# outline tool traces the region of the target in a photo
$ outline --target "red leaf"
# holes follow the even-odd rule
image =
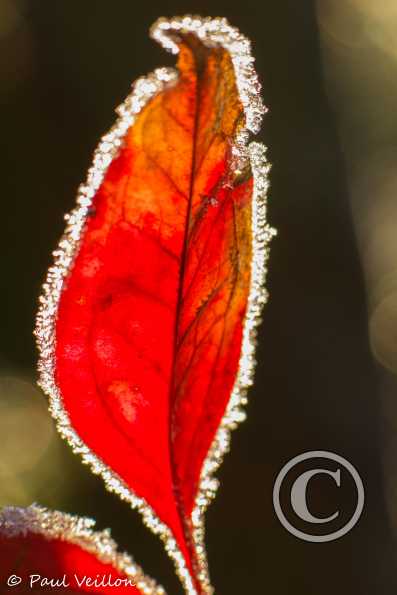
[[[230,431],[243,417],[240,407],[253,374],[255,330],[265,296],[263,288],[267,243],[273,233],[265,224],[266,165],[263,146],[253,143],[247,147],[248,130],[257,132],[263,111],[248,41],[221,19],[188,18],[158,21],[151,35],[171,51],[179,51],[178,72],[162,69],[136,82],[132,94],[119,110],[120,119],[99,145],[86,185],[81,187],[77,207],[70,216],[67,229],[57,251],[55,266],[50,269],[38,318],[37,334],[41,351],[41,385],[51,398],[51,408],[61,432],[109,486],[143,513],[146,523],[163,538],[188,593],[211,593],[203,544],[203,512],[217,485],[211,477],[228,445]]]
[[[2,586],[8,585],[10,592],[17,593],[61,592],[66,593],[115,593],[122,595],[165,595],[164,589],[148,578],[129,556],[117,552],[117,548],[108,531],[98,532],[91,531],[95,521],[54,511],[50,511],[34,505],[24,509],[9,507],[0,511],[0,582]]]

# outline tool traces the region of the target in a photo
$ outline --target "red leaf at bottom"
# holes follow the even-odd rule
[[[140,568],[129,556],[117,552],[115,543],[111,538],[108,531],[98,532],[91,531],[95,521],[55,511],[50,511],[34,505],[24,509],[11,507],[5,508],[0,512],[0,577],[1,593],[7,592],[28,594],[46,592],[115,594],[120,595],[165,595],[165,591],[151,579],[145,576]]]

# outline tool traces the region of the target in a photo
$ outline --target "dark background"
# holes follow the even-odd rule
[[[0,364],[5,372],[33,377],[37,358],[32,333],[39,289],[64,224],[62,214],[72,208],[78,184],[83,181],[96,143],[114,121],[114,108],[125,98],[134,79],[158,66],[172,64],[174,60],[148,38],[148,28],[157,17],[191,13],[225,17],[251,39],[268,111],[260,137],[267,145],[272,163],[269,220],[279,233],[272,246],[268,284],[270,296],[261,329],[256,382],[249,399],[248,419],[233,436],[232,450],[220,470],[221,487],[207,514],[207,540],[211,575],[218,594],[263,593],[305,595],[331,594],[392,595],[397,587],[396,548],[386,510],[382,473],[381,425],[378,395],[380,376],[369,349],[365,287],[352,226],[345,166],[335,120],[326,95],[314,3],[282,0],[231,2],[133,2],[129,0],[45,0],[18,4],[18,18],[0,39],[1,97],[3,120],[1,130],[1,218],[2,290],[0,294],[1,330]],[[331,450],[349,459],[359,471],[366,487],[366,504],[362,518],[352,532],[334,543],[314,544],[298,541],[279,524],[272,507],[272,486],[278,472],[289,459],[306,450]],[[53,494],[59,475],[49,475],[39,492],[39,503],[96,518],[100,527],[110,526],[115,540],[173,595],[182,592],[159,541],[144,528],[138,515],[105,490],[102,481],[91,475],[65,444],[60,444],[61,475],[73,484],[66,497]],[[326,504],[330,486],[325,481],[317,496]]]

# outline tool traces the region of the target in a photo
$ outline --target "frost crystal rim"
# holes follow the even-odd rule
[[[246,119],[246,130],[240,131],[233,148],[233,165],[237,170],[242,163],[250,162],[254,179],[252,226],[253,263],[250,291],[243,333],[242,347],[237,377],[227,408],[202,468],[198,493],[192,515],[193,537],[198,563],[197,573],[205,593],[211,594],[213,590],[210,584],[204,542],[204,511],[215,494],[218,483],[213,476],[229,447],[230,433],[245,416],[241,409],[246,403],[246,390],[252,383],[255,361],[256,328],[260,321],[260,314],[267,295],[263,287],[268,255],[268,244],[274,232],[266,223],[266,196],[269,166],[265,158],[265,148],[259,143],[247,144],[249,132],[258,133],[265,110],[260,95],[260,86],[253,64],[249,41],[236,29],[228,25],[227,19],[186,16],[181,18],[159,19],[151,29],[151,36],[170,52],[177,53],[178,47],[173,38],[179,32],[193,32],[205,44],[210,47],[221,45],[229,52],[233,63],[239,95],[243,105]],[[51,413],[55,419],[60,433],[94,473],[101,475],[108,489],[116,493],[140,512],[146,525],[164,541],[166,550],[174,562],[179,576],[187,592],[192,595],[197,593],[182,555],[170,530],[156,515],[150,505],[131,491],[120,477],[106,465],[85,445],[72,427],[54,377],[55,349],[55,327],[58,305],[64,279],[72,267],[93,197],[100,186],[110,163],[117,153],[124,136],[136,117],[149,100],[178,78],[175,69],[162,68],[137,80],[130,95],[118,109],[119,119],[109,133],[105,134],[99,144],[85,184],[80,186],[75,209],[66,217],[67,227],[54,254],[54,263],[48,272],[41,297],[35,332],[40,353],[39,370],[39,384],[49,397]]]

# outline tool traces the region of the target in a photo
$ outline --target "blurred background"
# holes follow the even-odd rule
[[[212,578],[218,594],[264,593],[304,595],[332,594],[391,595],[397,588],[397,379],[397,167],[397,6],[394,0],[325,0],[298,2],[291,0],[200,1],[135,3],[130,0],[40,0],[0,0],[0,96],[2,116],[2,228],[0,236],[2,263],[0,374],[0,504],[27,505],[34,501],[53,508],[95,517],[100,528],[111,526],[113,537],[174,595],[182,592],[160,542],[143,527],[139,516],[107,491],[57,436],[43,395],[35,385],[37,356],[32,335],[38,295],[53,250],[64,226],[63,214],[72,208],[78,184],[84,180],[96,142],[115,120],[114,109],[128,94],[132,80],[160,65],[171,65],[174,60],[148,38],[148,28],[157,17],[189,13],[226,17],[254,42],[254,53],[268,111],[260,138],[268,145],[272,167],[268,217],[279,233],[272,246],[268,285],[271,297],[261,329],[256,384],[250,392],[248,419],[233,437],[233,447],[220,472],[221,488],[207,515],[207,540]],[[336,542],[321,544],[302,543],[283,529],[272,510],[272,486],[280,468],[304,450],[330,450],[347,458],[359,471],[366,489],[366,504],[361,520],[351,533]],[[328,484],[319,480],[314,505],[335,510]]]

